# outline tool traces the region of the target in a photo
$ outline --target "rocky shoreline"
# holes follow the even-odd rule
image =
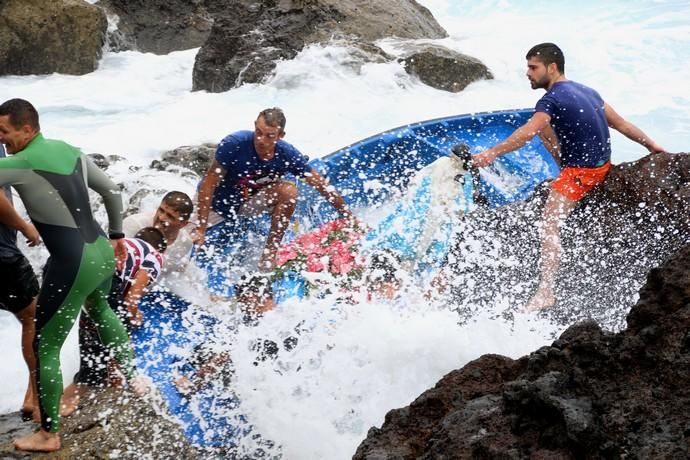
[[[521,459],[632,458],[677,459],[690,457],[690,308],[690,245],[687,245],[659,266],[650,271],[637,303],[627,316],[627,328],[616,334],[602,330],[594,321],[581,322],[569,328],[552,344],[517,360],[495,355],[486,355],[447,375],[407,407],[389,411],[381,428],[372,427],[353,459],[384,459],[479,458]]]
[[[37,425],[30,421],[22,421],[19,412],[0,415],[0,459],[18,459],[38,457],[48,459],[81,459],[85,460],[118,458],[123,459],[140,459],[155,453],[153,458],[186,459],[202,458],[201,453],[189,444],[179,424],[168,415],[161,397],[154,393],[141,398],[135,398],[119,389],[109,388],[95,391],[83,398],[80,408],[71,416],[62,418],[61,438],[63,447],[60,451],[48,454],[35,454],[16,451],[11,443],[14,438],[27,434],[36,429]]]
[[[163,54],[178,50],[200,48],[196,56],[192,79],[193,91],[223,92],[247,83],[262,83],[271,78],[278,61],[292,59],[306,47],[334,44],[348,49],[348,65],[359,67],[366,63],[400,62],[404,69],[424,83],[438,89],[453,92],[461,91],[471,82],[494,77],[482,61],[439,45],[419,41],[443,38],[448,35],[429,11],[414,0],[398,0],[392,9],[389,0],[271,0],[260,2],[249,0],[153,0],[145,2],[122,0],[101,0],[93,5],[83,0],[53,0],[47,9],[43,0],[4,0],[0,5],[0,75],[23,75],[59,73],[82,75],[96,70],[105,48],[114,52],[130,50]],[[397,56],[388,55],[376,44],[378,40],[392,37],[399,39],[405,49]]]

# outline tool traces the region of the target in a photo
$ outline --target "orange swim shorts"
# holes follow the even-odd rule
[[[575,201],[581,200],[584,196],[598,185],[603,182],[611,166],[610,161],[601,166],[593,168],[567,167],[563,169],[558,177],[552,182],[551,187],[569,199]]]

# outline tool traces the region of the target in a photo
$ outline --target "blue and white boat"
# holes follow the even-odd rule
[[[477,153],[504,139],[531,117],[533,111],[525,109],[460,115],[419,122],[382,132],[323,157],[311,161],[311,165],[329,180],[359,216],[388,205],[400,197],[418,172],[440,158],[448,156],[454,145],[461,143],[467,144],[472,153]],[[218,404],[238,404],[230,395],[222,403],[211,396],[193,409],[173,385],[171,369],[179,357],[178,349],[192,346],[190,328],[182,316],[191,304],[167,292],[154,292],[145,297],[141,304],[146,320],[145,325],[134,333],[133,338],[141,370],[151,377],[167,402],[171,413],[180,420],[190,441],[199,446],[232,448],[236,437],[242,435],[244,429],[235,425],[237,421],[213,415],[209,409]],[[537,138],[517,151],[502,157],[482,174],[476,189],[490,207],[496,207],[524,199],[542,182],[558,175],[558,166]],[[298,233],[305,233],[337,217],[337,212],[318,193],[298,180],[300,198],[294,217],[295,225],[286,240]],[[409,221],[423,222],[429,203],[424,200],[433,184],[421,182],[415,183],[419,188],[415,193],[422,205],[417,209],[391,208],[390,220],[406,213]],[[277,282],[273,289],[281,296],[299,294],[299,280],[290,279]],[[231,289],[232,282],[215,273],[210,278],[211,287]],[[227,251],[237,252],[246,241],[241,240]],[[465,183],[463,193],[467,195],[475,192]],[[447,246],[447,241],[439,241],[441,255]],[[464,187],[451,182],[450,187]]]

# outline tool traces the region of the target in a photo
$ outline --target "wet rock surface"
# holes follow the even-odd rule
[[[409,51],[407,55],[401,59],[407,72],[418,77],[424,83],[432,87],[452,92],[460,92],[472,82],[485,79],[493,79],[493,75],[483,63],[477,59],[448,49],[437,45],[420,45],[418,49]]]
[[[207,39],[213,24],[212,12],[217,5],[223,2],[209,0],[101,0],[96,4],[109,14],[118,18],[116,31],[110,38],[111,49],[118,51],[130,49],[158,54],[166,54],[172,51],[200,47]]]
[[[35,454],[16,451],[11,443],[14,438],[29,434],[39,426],[31,422],[22,422],[19,413],[13,413],[0,415],[0,458],[85,459],[83,460],[118,458],[124,459],[157,458],[170,458],[189,459],[202,458],[201,454],[189,445],[179,425],[166,415],[159,397],[151,396],[139,399],[131,397],[120,390],[110,389],[97,391],[83,399],[80,409],[71,416],[62,418],[61,438],[63,447],[60,451],[48,454]]]
[[[618,237],[625,240],[635,254],[608,261],[623,264],[632,258],[642,261],[632,269],[643,272],[643,265],[659,267],[646,270],[638,300],[632,308],[610,307],[627,312],[624,329],[617,333],[604,330],[595,320],[582,321],[570,327],[550,345],[517,360],[487,354],[448,375],[406,407],[388,412],[381,428],[372,427],[353,458],[358,459],[504,458],[509,459],[538,458],[688,458],[690,452],[689,410],[690,406],[690,278],[690,254],[687,201],[690,181],[690,156],[661,154],[614,167],[604,185],[587,200],[571,220],[581,226],[591,251],[604,241]],[[539,215],[538,209],[532,215],[512,221],[505,231],[528,228]],[[581,277],[578,288],[589,293],[613,289],[608,282],[597,287]],[[599,311],[586,308],[594,303],[582,300],[582,313]],[[665,239],[653,237],[664,226]],[[608,267],[609,273],[627,269]],[[565,247],[572,244],[572,234]],[[541,202],[539,193],[534,201]]]
[[[182,146],[163,153],[160,160],[155,160],[151,163],[150,167],[154,169],[165,170],[176,167],[188,169],[200,177],[204,176],[215,154],[217,144],[209,143],[193,146]]]
[[[102,10],[82,0],[3,0],[0,4],[0,75],[22,75],[59,73],[80,75],[95,71],[102,54],[107,24],[106,17]]]

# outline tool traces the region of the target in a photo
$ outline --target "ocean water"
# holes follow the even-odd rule
[[[449,33],[449,38],[433,41],[482,60],[492,71],[496,79],[474,83],[457,95],[436,90],[419,83],[397,63],[348,65],[349,49],[341,44],[308,47],[295,60],[279,63],[275,77],[264,85],[246,85],[219,95],[190,91],[195,50],[178,51],[165,56],[131,52],[105,54],[97,71],[84,76],[49,75],[0,78],[0,100],[21,96],[33,102],[40,111],[43,134],[80,146],[85,152],[120,155],[126,158],[108,171],[124,186],[126,200],[140,188],[195,190],[193,180],[168,173],[153,173],[143,168],[164,151],[178,146],[217,141],[233,130],[250,128],[257,113],[267,106],[282,106],[288,118],[286,139],[311,157],[318,157],[382,130],[412,122],[454,114],[531,107],[543,92],[532,90],[525,76],[525,53],[534,43],[554,41],[565,51],[567,77],[596,88],[606,101],[669,151],[688,151],[690,144],[690,93],[682,82],[690,72],[690,1],[641,1],[583,2],[422,0]],[[286,458],[349,458],[371,425],[380,425],[387,410],[405,405],[448,372],[487,352],[517,357],[550,342],[561,327],[525,314],[508,323],[500,313],[510,306],[498,298],[490,311],[460,325],[450,312],[429,307],[419,298],[403,310],[398,306],[372,303],[353,306],[346,314],[316,315],[331,308],[319,301],[285,305],[252,334],[265,334],[311,318],[314,328],[283,364],[283,372],[276,372],[276,364],[253,366],[239,354],[237,393],[243,401],[243,411],[260,432],[279,443]],[[18,410],[27,375],[19,351],[19,325],[10,315],[0,311],[0,344],[6,352],[1,376],[7,383],[0,399],[0,413]],[[638,145],[614,133],[613,162],[634,161],[647,153]],[[71,336],[63,351],[65,378],[71,376],[76,361],[75,338]],[[45,259],[45,250],[25,249],[37,270]],[[388,39],[379,43],[387,52],[398,53],[400,40]],[[142,206],[151,209],[157,204],[149,199]],[[253,338],[243,336],[232,340],[248,341]]]

